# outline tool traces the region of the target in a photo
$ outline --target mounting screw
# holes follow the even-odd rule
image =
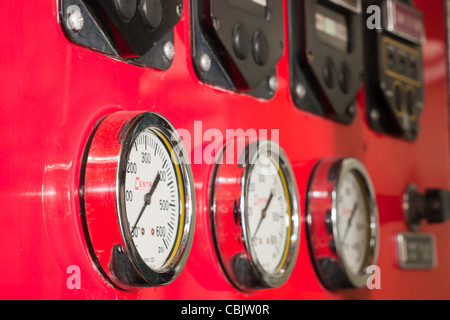
[[[212,17],[212,23],[215,30],[219,30],[220,26],[220,20],[216,17]]]
[[[211,66],[211,59],[208,54],[204,53],[200,55],[199,65],[200,69],[204,72],[208,72],[210,70]]]
[[[306,95],[306,89],[304,85],[300,83],[298,84],[297,84],[295,88],[295,92],[298,98],[303,99]]]
[[[355,115],[356,111],[356,106],[354,104],[350,104],[347,109],[348,114],[352,116]]]
[[[374,122],[378,122],[380,118],[380,114],[378,110],[376,109],[372,109],[370,112],[370,119]]]
[[[171,61],[173,60],[175,54],[175,50],[174,45],[171,41],[168,41],[164,43],[162,48],[164,57],[168,60]]]
[[[183,12],[183,4],[180,4],[176,6],[176,12],[179,17],[181,17]]]
[[[75,32],[78,32],[82,30],[84,26],[84,18],[79,7],[75,5],[71,5],[66,9],[67,23],[67,28]]]
[[[273,75],[268,78],[268,83],[269,89],[273,92],[275,92],[277,90],[278,86],[278,81],[276,75]]]

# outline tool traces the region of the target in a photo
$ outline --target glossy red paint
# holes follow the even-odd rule
[[[164,72],[129,65],[73,45],[65,37],[58,22],[57,5],[55,1],[15,2],[0,10],[2,51],[0,55],[0,98],[2,145],[0,179],[0,226],[2,254],[0,258],[0,298],[5,299],[339,299],[346,298],[369,299],[450,299],[450,224],[424,225],[421,231],[433,233],[436,237],[439,267],[431,271],[403,271],[394,266],[393,236],[406,230],[400,199],[408,183],[416,183],[422,191],[429,187],[450,189],[450,155],[446,36],[442,1],[415,1],[425,13],[427,37],[425,53],[426,106],[421,119],[421,134],[415,143],[394,139],[370,130],[364,115],[364,94],[359,94],[356,119],[349,127],[295,109],[289,93],[287,48],[278,66],[279,86],[275,97],[268,102],[214,88],[199,82],[193,70],[190,52],[189,1],[184,1],[184,14],[175,31],[175,58],[171,68]],[[226,280],[215,257],[210,231],[208,211],[208,193],[211,165],[193,163],[197,208],[196,230],[190,256],[182,275],[168,286],[131,291],[115,289],[97,272],[89,256],[81,224],[78,186],[82,155],[88,138],[96,122],[104,116],[118,110],[139,111],[157,111],[169,119],[175,127],[194,131],[194,121],[202,121],[203,130],[216,127],[224,134],[226,129],[279,129],[280,144],[291,161],[297,180],[301,202],[301,233],[298,260],[289,282],[279,289],[265,290],[245,294],[235,290]],[[377,195],[381,225],[379,265],[381,269],[381,290],[356,290],[332,293],[325,290],[317,280],[308,251],[304,218],[304,206],[309,176],[317,159],[330,156],[354,156],[362,161],[371,175]],[[71,289],[67,287],[68,267],[73,265],[80,267],[81,289]],[[191,146],[191,160],[195,150],[202,149],[211,142]]]

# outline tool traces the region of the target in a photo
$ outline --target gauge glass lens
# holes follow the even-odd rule
[[[179,168],[174,166],[171,155],[171,147],[163,137],[148,128],[140,133],[133,143],[129,154],[125,182],[125,203],[126,213],[134,246],[142,259],[151,269],[156,270],[162,269],[171,262],[181,241],[180,219],[182,219],[182,212],[180,212],[180,175]]]
[[[262,154],[260,154],[254,164],[248,180],[248,196],[247,205],[248,227],[250,238],[257,260],[265,272],[272,273],[276,273],[283,265],[286,259],[289,246],[289,241],[291,214],[289,204],[289,198],[285,178],[278,164],[273,157]]]
[[[351,171],[342,177],[342,181],[337,192],[337,230],[339,245],[342,257],[350,271],[354,274],[360,274],[365,266],[367,259],[369,249],[370,227],[370,214],[367,199],[367,194],[360,178],[357,173]]]

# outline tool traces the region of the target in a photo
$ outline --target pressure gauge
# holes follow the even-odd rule
[[[369,275],[366,271],[367,267],[375,264],[377,257],[379,229],[378,214],[374,189],[369,175],[362,163],[355,158],[335,159],[330,158],[319,161],[314,170],[311,178],[308,192],[307,209],[308,238],[312,255],[317,273],[324,286],[331,290],[351,288],[360,288],[365,285]]]
[[[296,259],[299,235],[299,203],[296,183],[289,161],[281,148],[274,142],[267,139],[247,144],[235,147],[235,140],[228,143],[220,156],[222,161],[215,165],[212,176],[210,192],[210,210],[211,224],[216,251],[226,276],[231,284],[243,291],[255,289],[279,287],[286,282],[292,271]]]
[[[106,117],[97,124],[86,149],[81,178],[81,204],[83,221],[91,254],[99,269],[112,283],[122,288],[157,286],[169,283],[178,276],[186,262],[192,242],[195,211],[193,183],[192,174],[184,147],[179,135],[167,119],[156,113],[117,112]]]

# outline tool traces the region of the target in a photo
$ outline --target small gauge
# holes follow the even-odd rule
[[[215,165],[211,181],[210,198],[211,225],[217,253],[226,276],[232,285],[243,291],[255,289],[279,287],[286,282],[292,271],[296,259],[299,235],[299,206],[296,182],[289,162],[285,154],[275,142],[268,140],[261,140],[250,144],[240,150],[234,147],[235,141],[228,143],[225,147],[221,156],[225,159],[236,159],[235,154],[239,155],[237,163],[223,163]]]
[[[82,216],[91,253],[103,274],[116,285],[123,288],[165,285],[172,281],[178,276],[186,262],[192,241],[195,210],[192,174],[181,139],[171,124],[161,115],[149,112],[145,113],[118,112],[105,117],[96,127],[86,150],[81,180]]]
[[[355,158],[335,159],[330,158],[319,161],[314,170],[311,178],[308,192],[307,209],[308,236],[310,248],[318,276],[324,286],[331,290],[351,288],[360,288],[365,285],[369,275],[366,271],[367,267],[376,264],[378,245],[378,213],[374,190],[370,177],[362,163]]]

